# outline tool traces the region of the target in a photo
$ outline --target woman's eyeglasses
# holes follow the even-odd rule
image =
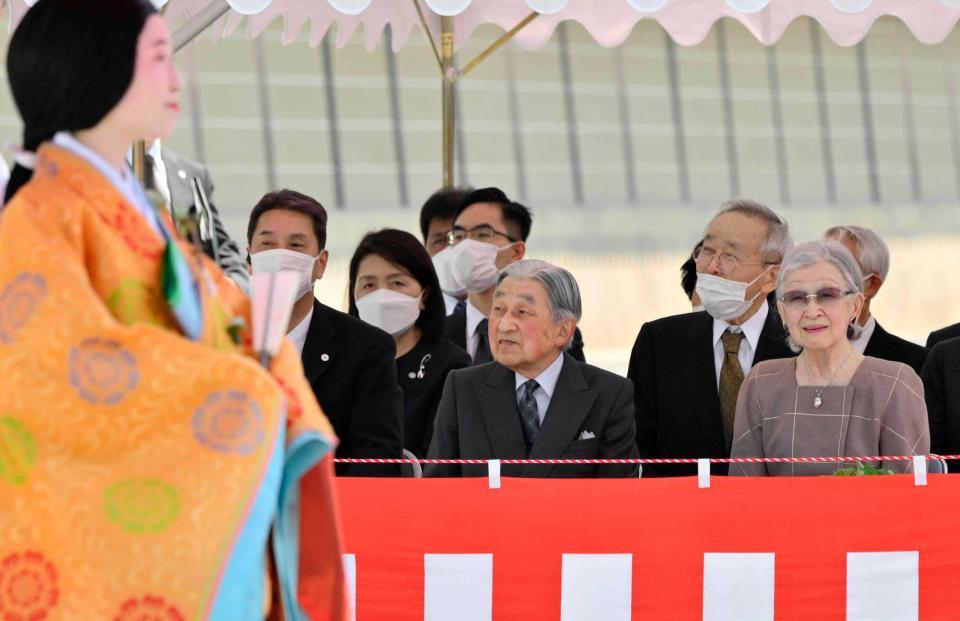
[[[818,306],[826,308],[836,305],[842,298],[856,292],[848,290],[844,290],[834,287],[825,287],[813,293],[806,293],[805,291],[797,290],[787,291],[779,298],[786,308],[793,310],[801,310],[805,309],[810,299],[814,300]]]

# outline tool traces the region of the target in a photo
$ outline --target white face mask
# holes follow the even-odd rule
[[[484,291],[495,285],[500,272],[496,265],[497,254],[504,248],[489,243],[466,239],[455,245],[442,251],[432,258],[442,290],[450,295],[461,296],[466,293]]]
[[[271,249],[258,252],[251,255],[251,266],[254,274],[264,273],[268,274],[283,271],[290,271],[297,272],[300,276],[300,282],[298,288],[297,300],[301,299],[305,294],[312,291],[314,279],[313,274],[314,265],[319,256],[315,257],[310,255],[284,249]]]
[[[752,281],[746,284],[706,273],[697,273],[696,291],[705,309],[713,318],[728,321],[738,318],[747,311],[761,293],[759,292],[749,300],[745,299],[747,289],[764,275],[773,266],[769,266]]]
[[[420,299],[399,292],[386,289],[379,289],[356,300],[356,305],[360,318],[367,323],[376,327],[394,336],[400,335],[414,325],[420,314]]]

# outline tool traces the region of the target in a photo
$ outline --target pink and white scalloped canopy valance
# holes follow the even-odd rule
[[[805,16],[816,19],[834,42],[848,47],[862,40],[876,19],[889,15],[900,19],[920,42],[931,45],[943,41],[960,20],[960,0],[418,0],[433,34],[439,36],[440,16],[453,16],[455,45],[462,45],[476,28],[487,23],[508,30],[533,11],[541,14],[515,37],[516,42],[529,49],[545,45],[559,22],[570,20],[580,23],[598,43],[611,48],[624,42],[639,19],[653,19],[659,23],[679,45],[690,46],[701,43],[717,20],[726,17],[740,22],[763,44],[774,44],[794,19]],[[420,22],[412,0],[228,0],[232,10],[213,27],[214,37],[232,35],[246,20],[248,36],[256,37],[278,18],[282,20],[285,44],[304,36],[310,45],[318,45],[330,27],[337,23],[337,44],[343,46],[361,27],[367,49],[375,48],[386,26],[391,24],[394,49],[401,49]],[[159,5],[168,4],[165,15],[172,25],[200,11],[210,0],[152,0]],[[12,19],[16,20],[33,0],[13,0]]]

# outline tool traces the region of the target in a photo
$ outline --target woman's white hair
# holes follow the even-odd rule
[[[862,294],[863,288],[863,275],[859,265],[849,250],[840,242],[833,240],[817,240],[803,243],[797,246],[784,257],[778,276],[776,288],[776,299],[782,303],[784,285],[791,272],[825,262],[837,269],[844,281],[846,290]],[[847,326],[847,339],[854,340],[860,338],[862,327],[854,321]],[[787,343],[792,351],[798,352],[802,349],[787,335]]]

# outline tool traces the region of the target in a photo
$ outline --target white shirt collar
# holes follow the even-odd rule
[[[446,293],[447,292],[442,292],[443,297],[445,306],[446,316],[452,314],[460,300],[457,298]]]
[[[161,149],[161,144],[159,140],[154,140],[146,149],[146,153],[152,156],[156,160],[162,160]]]
[[[528,380],[534,379],[547,395],[548,399],[552,399],[552,395],[557,384],[564,360],[564,353],[561,351],[553,362],[535,378],[528,378],[519,373],[515,373],[516,390]]]
[[[312,317],[313,311],[313,306],[311,306],[309,311],[305,317],[287,334],[287,336],[297,349],[298,353],[302,355],[302,353]]]
[[[862,329],[861,336],[857,339],[851,342],[854,348],[863,354],[875,330],[877,325],[876,319],[871,315],[867,322]]]
[[[466,328],[468,337],[471,337],[475,334],[478,324],[487,317],[468,300],[466,301]]]
[[[765,301],[755,313],[745,322],[737,326],[732,326],[726,320],[714,319],[713,324],[713,338],[712,343],[714,348],[728,328],[733,327],[735,332],[738,327],[742,331],[749,344],[754,352],[756,351],[760,335],[762,331],[769,313],[769,306]]]
[[[97,153],[76,139],[71,133],[62,131],[56,133],[53,139],[54,144],[69,151],[85,160],[107,179],[129,203],[143,215],[155,232],[160,233],[160,226],[153,208],[147,199],[138,181],[127,165],[120,172],[110,165]]]

